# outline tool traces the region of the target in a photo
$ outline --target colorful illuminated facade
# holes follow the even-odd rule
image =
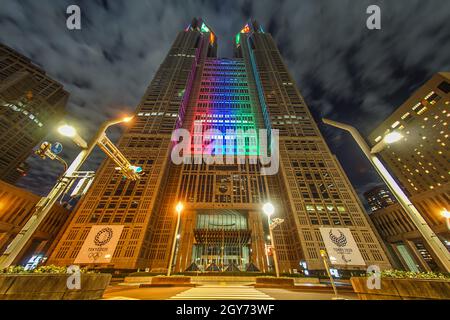
[[[319,229],[323,226],[349,228],[367,265],[376,264],[383,268],[390,266],[377,235],[372,229],[352,187],[336,159],[330,152],[282,59],[273,39],[255,22],[248,23],[234,39],[234,58],[217,58],[217,34],[201,19],[194,19],[186,29],[179,33],[137,108],[135,122],[119,140],[119,148],[134,165],[141,166],[145,174],[136,182],[124,180],[108,160],[104,162],[91,189],[76,210],[75,216],[50,257],[49,263],[64,265],[72,264],[92,226],[100,224],[125,226],[110,264],[90,266],[101,268],[167,270],[173,239],[177,236],[174,272],[199,270],[210,271],[274,271],[269,240],[275,243],[281,272],[292,272],[306,265],[311,272],[324,269],[319,251],[325,247]],[[174,162],[172,151],[177,145],[172,138],[175,128],[189,132],[189,151],[182,156],[191,160],[178,163]],[[274,231],[274,237],[270,240],[267,218],[262,212],[262,204],[270,200],[275,206],[275,217],[285,219]],[[265,154],[272,156],[279,153],[280,159],[274,173],[263,172],[269,165],[261,160]],[[179,233],[175,235],[176,218],[175,207],[180,200],[184,204]],[[205,152],[214,156],[223,156],[224,161],[207,162],[204,158]],[[343,269],[365,269],[367,266],[347,267]],[[279,150],[275,148],[275,136],[279,137]],[[263,141],[270,145],[270,150],[265,149]],[[259,129],[267,129],[265,136]]]

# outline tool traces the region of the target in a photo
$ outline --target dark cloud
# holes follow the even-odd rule
[[[449,70],[450,32],[448,25],[450,6],[447,0],[437,1],[358,1],[354,0],[326,1],[270,1],[266,0],[250,1],[67,1],[0,0],[0,41],[16,49],[40,65],[52,76],[63,83],[71,95],[68,107],[69,119],[77,124],[82,135],[89,138],[102,121],[134,109],[178,32],[184,28],[194,16],[203,16],[219,37],[219,55],[230,56],[232,51],[231,40],[249,17],[257,18],[268,32],[272,33],[285,59],[316,119],[324,116],[355,125],[366,135],[410,95],[422,83],[439,71]],[[377,177],[350,138],[337,130],[320,125],[322,131],[359,193],[379,182]],[[61,170],[57,163],[31,158],[30,162],[33,169],[29,176],[22,179],[19,184],[42,194],[48,191]],[[70,31],[65,28],[66,9],[69,4],[78,4],[82,11],[82,31]],[[380,5],[382,12],[382,30],[370,31],[366,28],[366,7],[371,4]],[[95,152],[85,167],[95,169],[103,158],[101,152]],[[77,151],[68,141],[63,141],[65,146],[64,158],[73,159]],[[115,127],[110,134],[115,139],[120,135],[120,129]],[[62,139],[53,133],[47,138],[53,141]]]

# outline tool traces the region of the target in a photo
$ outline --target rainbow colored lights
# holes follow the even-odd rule
[[[205,25],[207,24],[203,23],[202,22],[201,29],[200,31],[204,33],[206,33],[210,32],[210,29]]]
[[[240,33],[248,33],[250,32],[250,28],[248,24],[246,24],[243,29],[242,29]]]
[[[204,153],[207,148],[213,149],[211,155],[259,155],[259,147],[257,131],[248,85],[247,75],[244,62],[239,59],[207,59],[203,71],[199,95],[197,101],[193,124],[191,132],[193,138],[191,151],[194,155]]]

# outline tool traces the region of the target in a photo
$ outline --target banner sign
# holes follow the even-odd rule
[[[124,227],[123,225],[94,225],[91,229],[85,241],[74,262],[76,264],[82,264],[91,263],[93,264],[110,263]]]
[[[346,228],[319,228],[326,247],[329,258],[331,264],[336,265],[355,265],[362,266],[366,265],[366,264],[363,258],[351,233],[350,229]]]

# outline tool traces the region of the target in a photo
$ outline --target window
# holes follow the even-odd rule
[[[450,83],[446,81],[441,82],[438,86],[438,88],[442,91],[447,94],[450,92]]]

